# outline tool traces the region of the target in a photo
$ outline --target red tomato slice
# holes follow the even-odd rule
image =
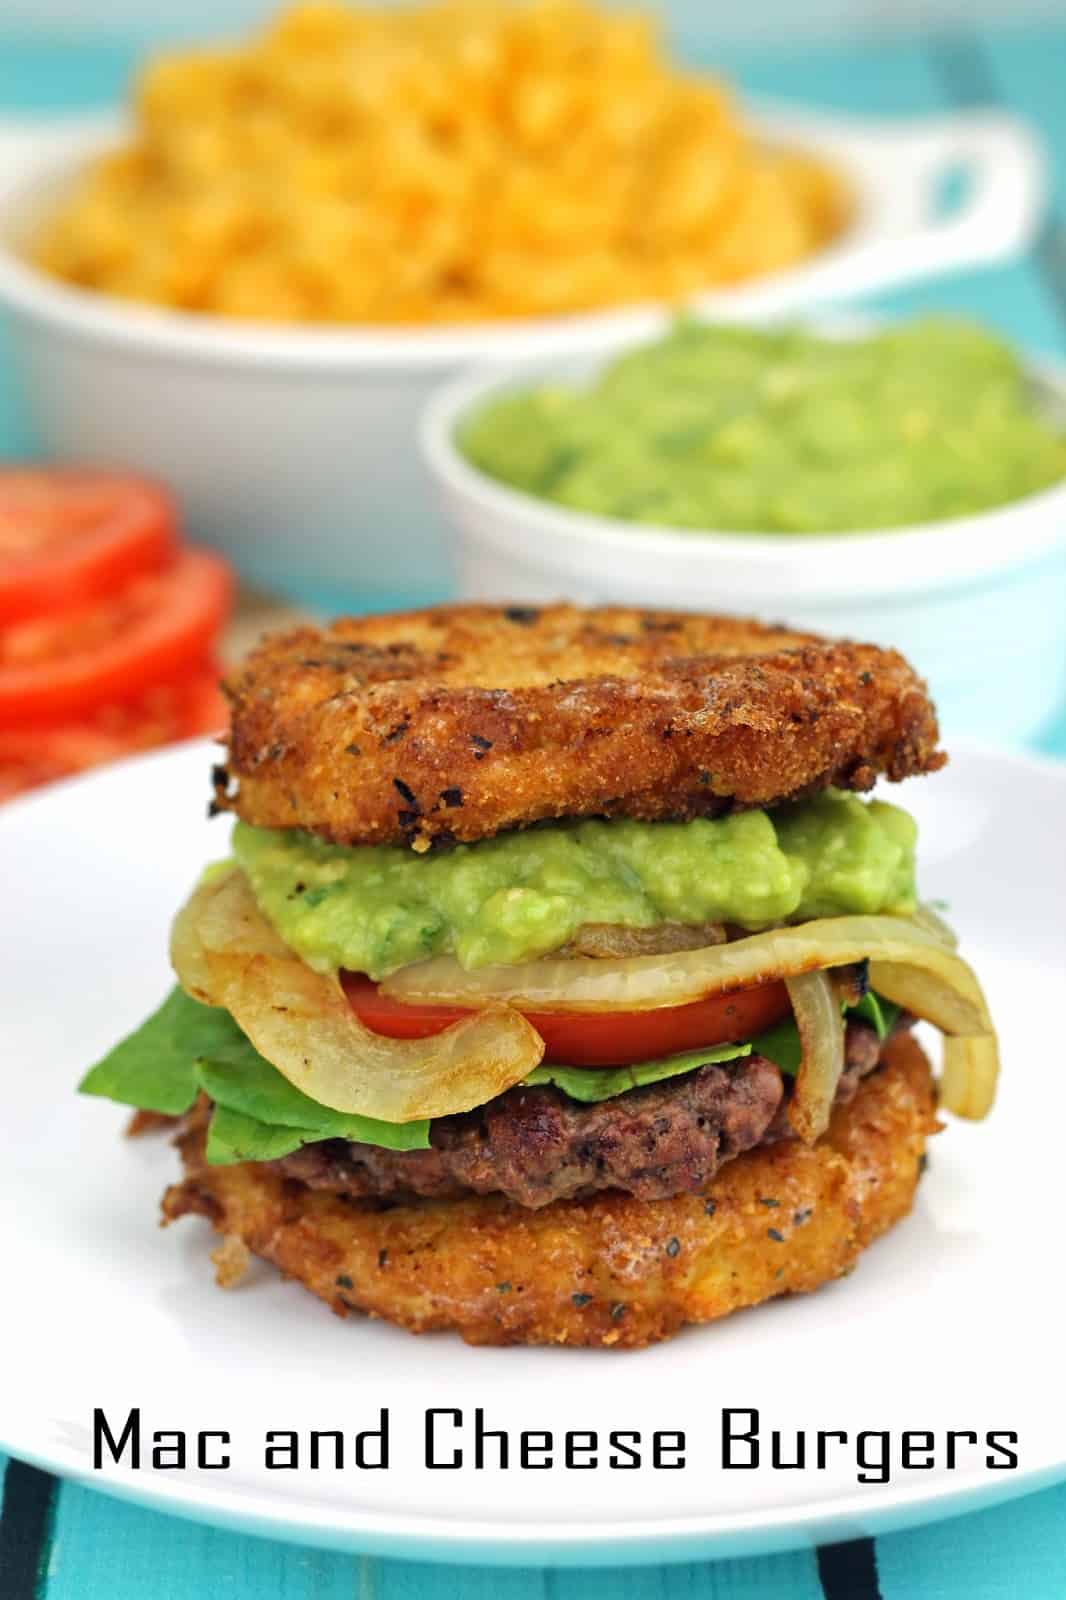
[[[588,1067],[626,1065],[716,1044],[745,1041],[784,1018],[790,1007],[784,983],[774,982],[676,1007],[636,1012],[588,1013],[526,1013],[529,1021],[546,1041],[545,1061]],[[344,973],[343,984],[350,1004],[366,1027],[391,1038],[429,1037],[470,1013],[466,1010],[445,1006],[408,1005],[383,995],[376,984],[360,974]]]
[[[65,469],[0,470],[0,625],[84,606],[113,592],[135,577],[161,569],[171,557],[177,540],[173,505],[163,490],[147,482],[107,474]]]
[[[219,668],[209,661],[177,683],[158,685],[133,702],[103,706],[88,719],[40,728],[0,729],[0,800],[115,759],[198,735],[222,732],[227,722],[227,706],[218,686]]]
[[[230,569],[220,558],[199,550],[185,549],[165,571],[137,578],[111,599],[56,619],[41,619],[4,629],[0,639],[0,728],[70,720],[111,701],[127,701],[157,684],[173,681],[201,664],[212,652],[229,610],[233,584]]]

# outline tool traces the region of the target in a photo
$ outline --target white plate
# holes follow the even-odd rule
[[[122,1110],[72,1094],[79,1072],[155,1003],[169,984],[164,945],[169,915],[202,863],[225,852],[225,824],[204,822],[209,746],[192,745],[61,786],[0,813],[0,874],[6,930],[0,976],[5,1075],[0,1151],[0,1251],[6,1284],[0,1443],[15,1454],[156,1507],[272,1536],[394,1555],[543,1563],[617,1563],[758,1551],[903,1526],[1009,1496],[1066,1473],[1066,1433],[1059,1396],[1061,1148],[1066,1086],[1057,1034],[1046,1025],[1063,992],[1066,772],[1035,761],[964,751],[942,775],[904,790],[921,824],[924,891],[946,899],[988,989],[1003,1039],[1006,1074],[993,1119],[977,1127],[954,1123],[936,1143],[914,1215],[866,1256],[853,1276],[811,1297],[780,1302],[638,1354],[470,1349],[448,1335],[416,1339],[381,1323],[334,1320],[317,1301],[264,1268],[229,1295],[213,1286],[208,1228],[194,1219],[160,1235],[156,1203],[177,1162],[164,1140],[121,1141]],[[897,1457],[889,1485],[858,1485],[853,1457],[835,1455],[823,1472],[721,1471],[717,1463],[718,1417],[722,1407],[760,1407],[764,1429],[831,1429],[1014,1430],[1020,1435],[1018,1471],[987,1471],[981,1452],[964,1449],[957,1469],[901,1472]],[[424,1408],[483,1406],[490,1426],[519,1429],[686,1429],[689,1447],[684,1471],[425,1471],[420,1460]],[[235,1439],[229,1472],[92,1471],[88,1451],[93,1406],[120,1420],[139,1404],[146,1428],[230,1428]],[[263,1429],[366,1429],[384,1404],[392,1408],[390,1470],[266,1473],[260,1462]]]

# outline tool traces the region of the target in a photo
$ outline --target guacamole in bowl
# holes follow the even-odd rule
[[[454,441],[468,462],[492,479],[561,508],[628,522],[685,530],[789,535],[844,534],[929,524],[998,508],[1066,480],[1066,431],[1042,409],[1025,368],[1010,346],[991,333],[963,321],[928,317],[843,339],[794,327],[763,329],[680,320],[661,338],[616,357],[587,382],[540,382],[490,396],[459,422]]]

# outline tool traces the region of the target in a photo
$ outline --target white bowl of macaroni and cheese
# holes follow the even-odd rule
[[[558,38],[559,5],[538,4],[511,14],[510,32],[436,38],[431,13],[360,13],[321,5],[292,12],[252,43],[158,62],[145,76],[128,119],[0,129],[0,305],[6,309],[35,447],[50,459],[120,465],[166,481],[181,498],[190,528],[231,556],[249,579],[367,605],[442,597],[451,585],[447,537],[415,459],[416,419],[434,387],[471,366],[598,353],[656,331],[681,303],[708,317],[769,318],[1018,252],[1039,222],[1044,186],[1043,155],[1025,127],[999,114],[871,123],[765,107],[741,119],[723,89],[664,63],[643,24],[570,4]],[[947,218],[937,215],[940,180],[963,167],[971,174],[968,198]],[[532,51],[537,70],[511,78]]]

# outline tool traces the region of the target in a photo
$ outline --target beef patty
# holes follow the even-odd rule
[[[778,1067],[761,1055],[706,1067],[593,1104],[577,1103],[553,1087],[515,1088],[474,1111],[432,1121],[429,1149],[401,1152],[336,1139],[313,1143],[269,1165],[308,1186],[358,1198],[422,1197],[433,1200],[497,1192],[533,1210],[556,1200],[601,1189],[618,1189],[647,1201],[703,1191],[724,1162],[752,1148],[792,1137],[786,1113],[786,1084]],[[846,1027],[846,1067],[838,1088],[838,1101],[851,1099],[860,1081],[878,1065],[882,1047],[872,1027],[851,1020]]]

